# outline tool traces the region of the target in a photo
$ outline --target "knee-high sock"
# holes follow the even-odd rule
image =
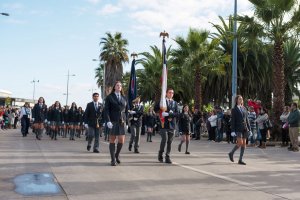
[[[237,145],[236,144],[230,153],[233,154],[234,154],[234,152],[240,147]]]
[[[118,143],[117,146],[117,148],[115,156],[118,157],[119,157],[119,155],[121,151],[123,144],[124,143]]]
[[[190,141],[187,140],[186,143],[186,152],[188,152],[188,149]]]
[[[115,162],[115,143],[110,143],[109,146],[110,153],[111,157],[111,161],[114,162]]]
[[[245,149],[246,148],[242,146],[240,152],[240,156],[239,160],[242,161],[243,156]]]

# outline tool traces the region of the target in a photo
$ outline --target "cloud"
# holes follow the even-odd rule
[[[97,4],[102,0],[85,0],[88,2],[92,4]]]
[[[118,5],[106,4],[102,9],[97,12],[97,14],[102,15],[108,15],[116,13],[122,10],[122,8]]]
[[[165,30],[170,33],[179,32],[186,32],[190,28],[213,29],[209,22],[215,23],[219,22],[219,15],[225,17],[232,13],[234,8],[234,4],[232,0],[216,0],[212,1],[202,0],[167,0],[163,1],[159,0],[120,0],[119,4],[124,10],[128,10],[127,15],[135,22],[134,26],[141,27],[146,27],[147,34],[151,35],[155,32]],[[249,14],[251,4],[246,0],[239,0],[239,11]]]
[[[13,19],[15,18],[8,18],[10,19],[6,19],[5,22],[9,24],[18,24],[22,25],[27,23],[27,21],[23,20]]]

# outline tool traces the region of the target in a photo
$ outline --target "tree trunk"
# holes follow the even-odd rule
[[[273,62],[273,113],[274,113],[273,117],[274,127],[275,129],[279,129],[281,126],[280,120],[280,116],[283,110],[284,104],[284,89],[285,85],[284,74],[284,61],[283,46],[283,42],[280,38],[280,40],[275,41],[274,47]],[[275,136],[276,139],[279,136]]]
[[[292,97],[293,99],[293,95],[287,83],[285,85],[285,104],[286,106],[291,104],[293,102]]]
[[[202,103],[202,93],[201,88],[202,90],[201,85],[201,71],[200,67],[196,67],[195,74],[194,89],[195,87],[195,103],[194,108],[197,109],[201,109]]]

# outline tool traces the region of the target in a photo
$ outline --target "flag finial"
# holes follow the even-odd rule
[[[164,30],[165,31],[160,33],[160,38],[162,35],[163,39],[166,37],[170,38],[169,37],[169,34]]]
[[[134,52],[131,54],[131,58],[132,56],[134,60],[137,56],[138,58],[138,54]]]

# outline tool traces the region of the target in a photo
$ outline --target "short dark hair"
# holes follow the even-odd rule
[[[294,107],[298,108],[298,104],[295,102],[294,102],[290,105],[296,106]]]
[[[168,91],[173,90],[174,92],[173,88],[167,88],[166,93],[168,93]]]
[[[93,97],[97,95],[99,96],[99,93],[95,92],[96,93],[93,93],[92,97],[93,95]]]

